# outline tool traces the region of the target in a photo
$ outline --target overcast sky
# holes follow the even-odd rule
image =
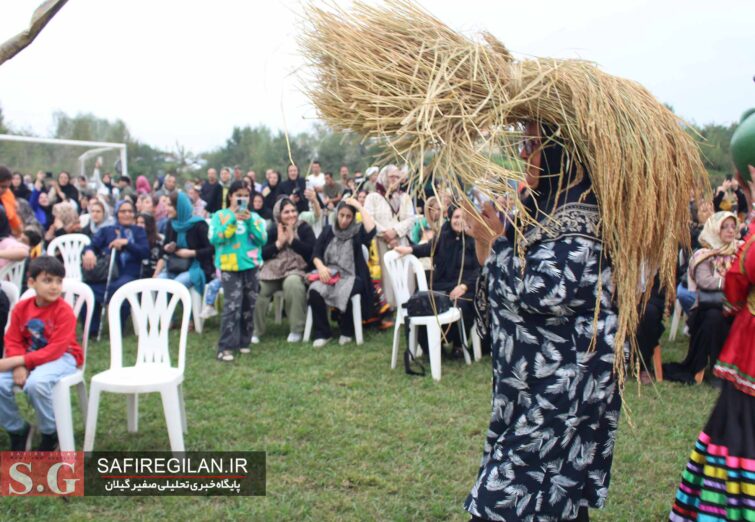
[[[198,153],[223,145],[234,126],[262,124],[294,133],[308,128],[316,117],[315,111],[298,89],[297,72],[302,63],[295,40],[304,4],[288,0],[195,2],[182,0],[70,0],[34,43],[0,68],[0,105],[10,125],[49,136],[53,112],[59,109],[71,115],[85,111],[109,119],[122,118],[135,137],[154,146],[170,149],[178,142]],[[468,34],[488,29],[517,54],[594,60],[610,73],[637,80],[686,119],[697,123],[737,121],[744,110],[755,105],[755,2],[748,0],[626,0],[622,1],[554,0],[523,1],[499,0],[423,0],[422,5],[453,28]],[[40,0],[0,0],[0,42],[24,29]]]

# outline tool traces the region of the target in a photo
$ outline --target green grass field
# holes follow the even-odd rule
[[[67,503],[55,498],[2,498],[0,520],[451,520],[468,520],[461,506],[475,479],[490,411],[491,366],[489,357],[468,367],[461,361],[444,361],[442,381],[404,375],[402,368],[390,370],[390,333],[367,332],[363,347],[329,345],[319,351],[306,344],[287,345],[283,326],[272,327],[266,339],[252,353],[229,364],[214,361],[218,320],[212,319],[203,335],[189,335],[185,392],[189,431],[185,438],[187,450],[261,450],[267,452],[267,496],[239,498],[144,497],[140,498],[95,497],[73,498]],[[639,388],[632,382],[627,385],[607,509],[590,513],[595,521],[661,521],[667,516],[679,476],[694,442],[718,394],[707,385],[695,387],[667,383]],[[159,394],[141,396],[139,433],[127,433],[124,396],[102,395],[95,450],[152,450],[169,448]],[[109,366],[109,343],[103,342],[90,345],[87,377]],[[682,337],[677,343],[664,343],[664,360],[679,360],[685,354],[687,339]],[[83,445],[83,426],[75,404],[76,440],[78,449]],[[0,435],[0,450],[8,449],[8,439]]]

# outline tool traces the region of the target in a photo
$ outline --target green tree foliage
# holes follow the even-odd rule
[[[273,133],[270,129],[264,126],[235,128],[223,147],[205,154],[204,158],[208,167],[241,166],[242,170],[254,170],[257,174],[257,179],[261,181],[266,169],[273,168],[284,174],[288,164],[293,160],[299,167],[302,174],[308,172],[312,160],[319,160],[324,170],[332,170],[336,175],[340,166],[346,164],[351,172],[362,170],[369,166],[377,151],[374,147],[364,146],[356,135],[337,133],[322,125],[316,125],[312,131],[287,137],[284,132]]]

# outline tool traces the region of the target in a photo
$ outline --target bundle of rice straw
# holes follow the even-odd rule
[[[334,129],[349,130],[385,144],[386,154],[409,164],[412,187],[423,186],[429,175],[453,188],[455,197],[464,197],[459,182],[475,185],[490,196],[513,191],[511,180],[523,180],[523,171],[505,168],[495,161],[496,152],[515,159],[517,142],[524,121],[541,121],[557,127],[560,143],[589,169],[600,208],[604,243],[613,262],[619,322],[615,343],[618,378],[624,375],[623,345],[627,338],[633,339],[639,319],[638,303],[646,303],[651,285],[644,292],[644,275],[658,273],[669,298],[674,295],[678,247],[689,245],[690,191],[698,198],[711,192],[696,144],[677,117],[637,83],[601,72],[594,64],[582,61],[542,58],[518,60],[495,38],[485,33],[480,42],[467,39],[415,5],[403,0],[389,0],[379,7],[356,1],[350,9],[309,7],[300,43],[309,63],[308,93],[322,118]],[[423,161],[429,151],[435,154],[432,164],[424,167]]]

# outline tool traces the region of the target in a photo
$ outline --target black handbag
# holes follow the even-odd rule
[[[713,291],[698,289],[698,305],[713,306],[722,306],[724,302],[725,298],[723,291],[717,290]]]
[[[84,283],[93,284],[106,283],[108,279],[108,273],[111,256],[102,256],[97,259],[95,266],[91,270],[87,270],[82,267],[82,275]],[[118,262],[114,262],[111,280],[117,279],[119,276]],[[114,252],[112,255],[116,255]]]
[[[174,254],[172,254],[168,257],[166,269],[168,273],[175,274],[180,274],[188,271],[192,263],[193,259],[189,258],[182,258]]]
[[[451,299],[447,294],[434,291],[419,291],[413,295],[402,305],[406,310],[408,317],[414,317],[434,315],[443,313],[447,311],[451,308]]]

